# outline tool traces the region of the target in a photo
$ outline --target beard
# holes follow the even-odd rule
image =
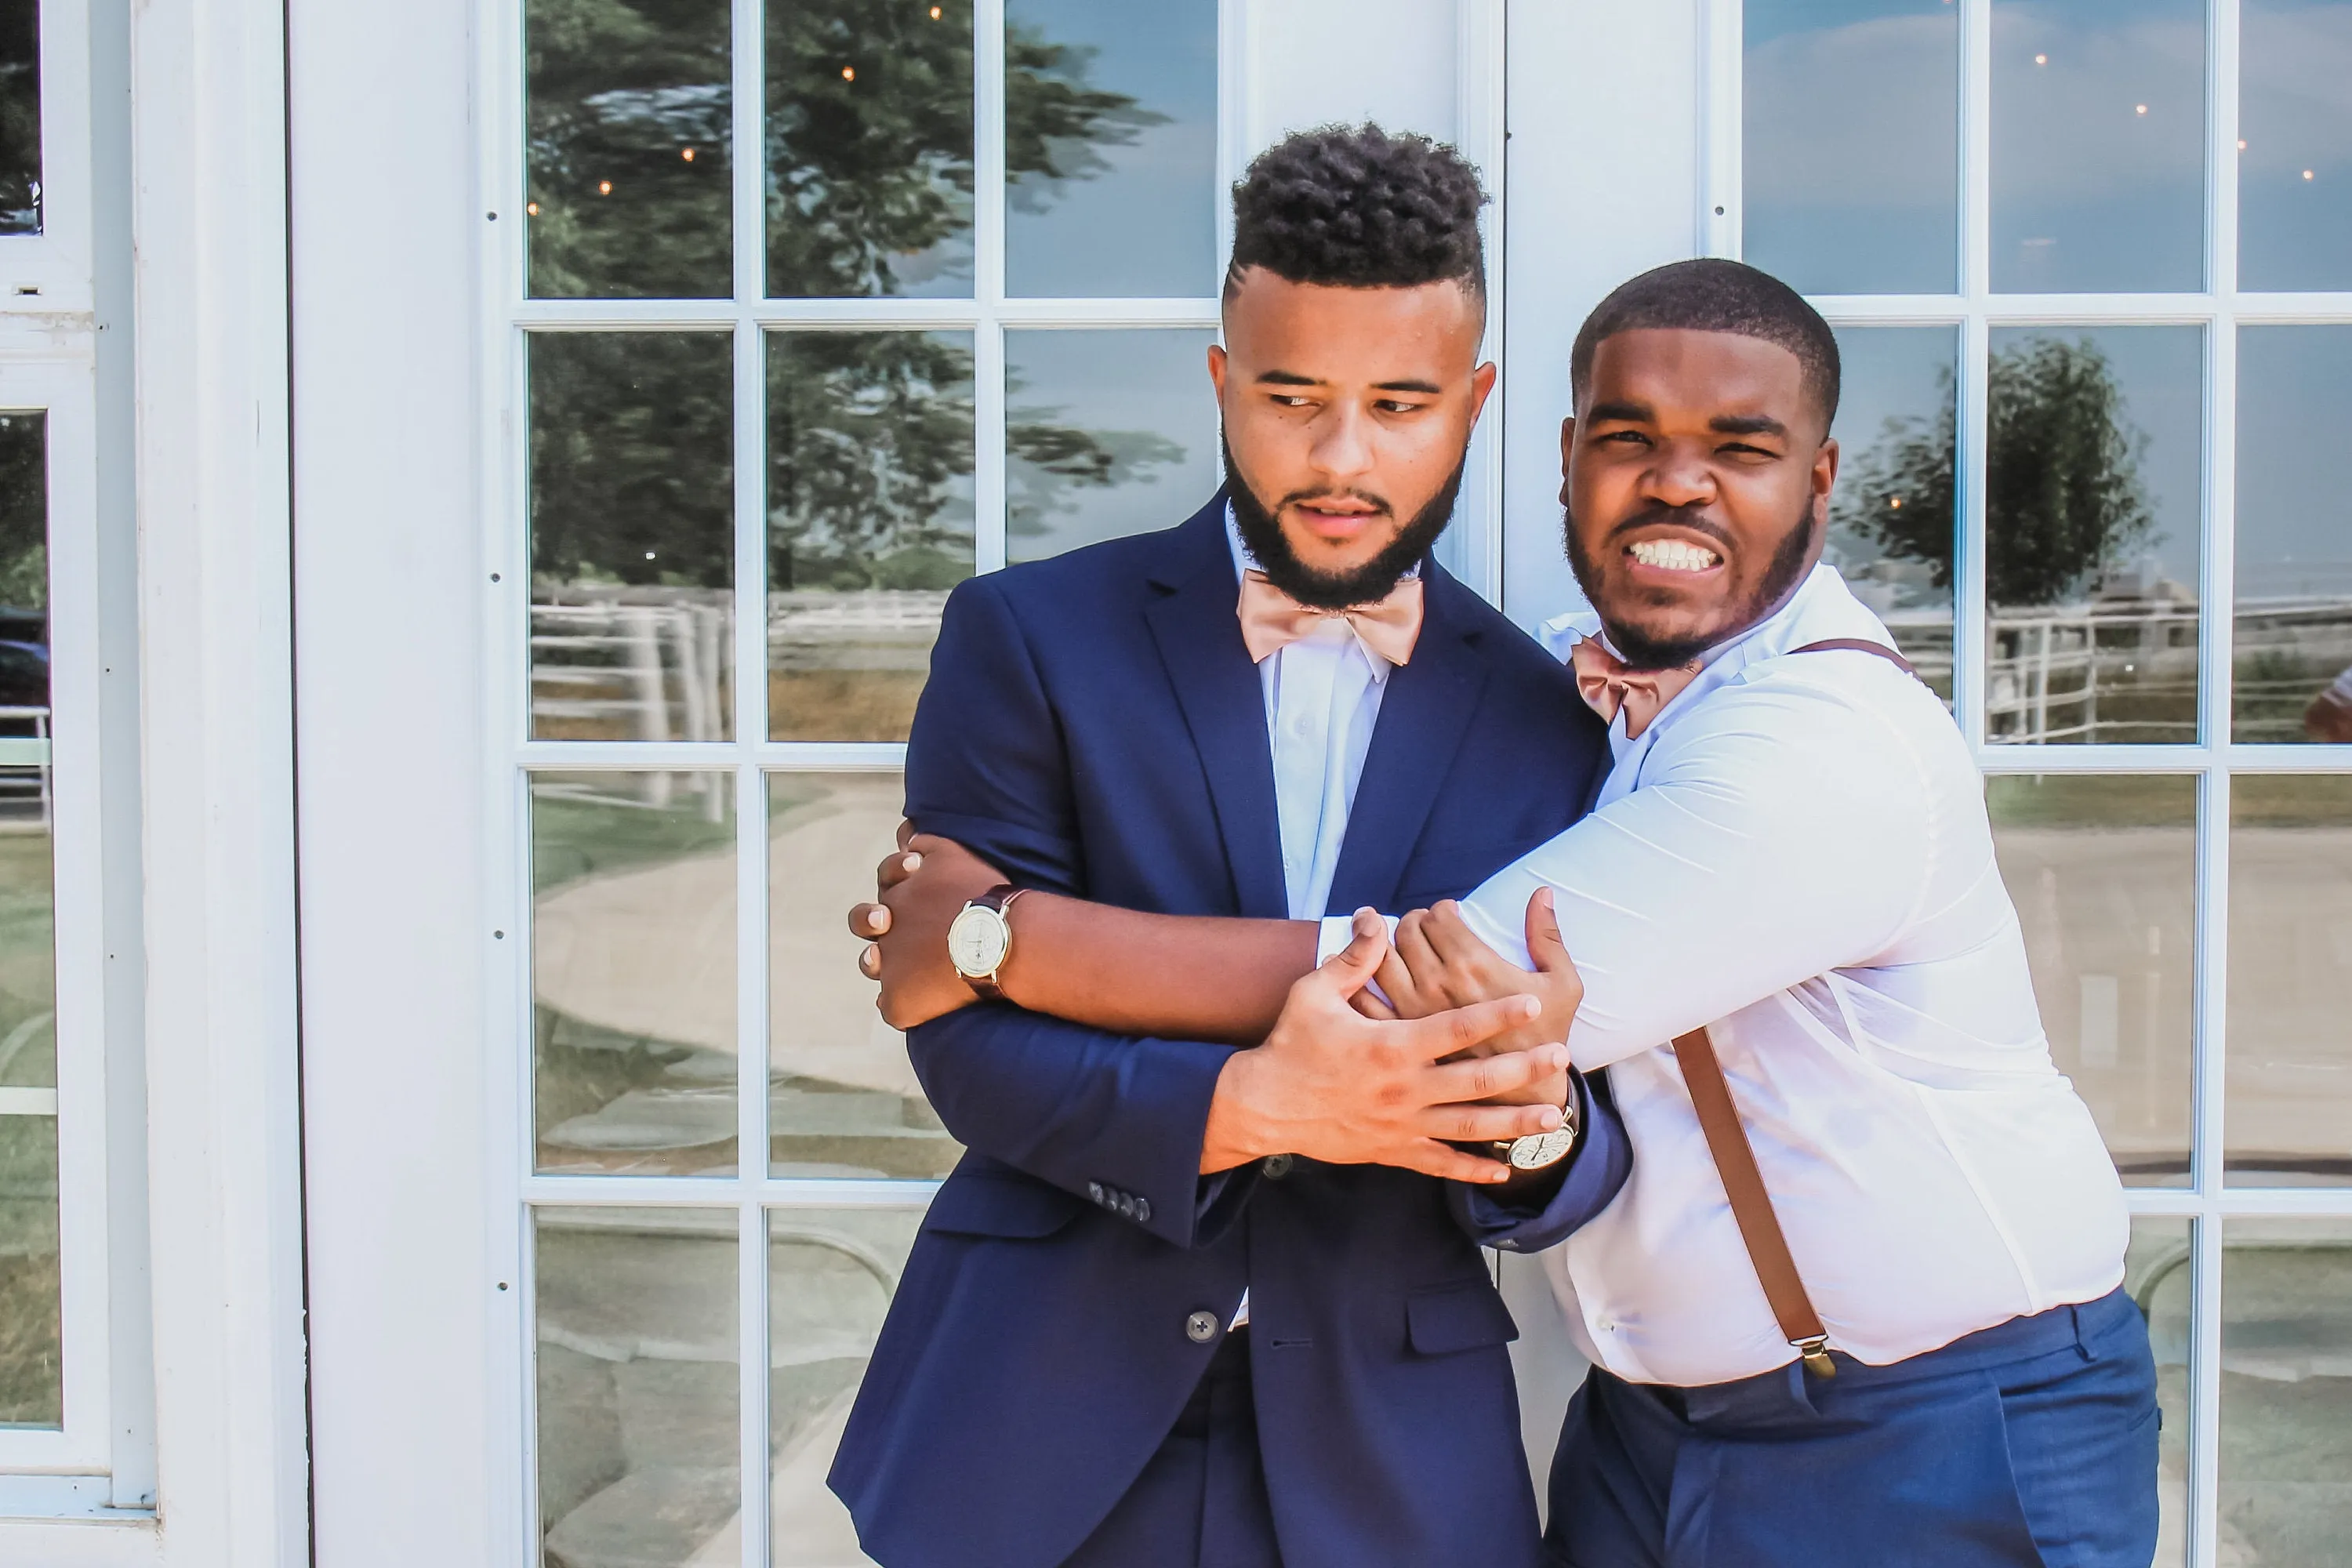
[[[1337,611],[1385,598],[1406,573],[1427,555],[1450,521],[1466,466],[1466,450],[1447,480],[1386,546],[1363,565],[1337,574],[1311,568],[1297,555],[1280,527],[1278,512],[1284,506],[1332,494],[1324,489],[1294,491],[1271,509],[1262,502],[1240,474],[1222,431],[1221,444],[1231,503],[1241,539],[1259,569],[1272,584],[1306,607]],[[1350,497],[1376,504],[1383,515],[1394,515],[1384,499],[1351,490]]]
[[[1659,671],[1690,663],[1706,650],[1759,624],[1778,609],[1805,573],[1818,532],[1810,500],[1773,552],[1756,591],[1738,608],[1735,626],[1700,636],[1677,638],[1660,637],[1603,619],[1605,628],[1629,670]],[[1729,542],[1721,527],[1678,508],[1657,505],[1643,509],[1612,530],[1612,539],[1635,529],[1665,522],[1676,523],[1714,539],[1727,550]],[[1570,510],[1563,508],[1563,531],[1571,569],[1589,603],[1601,608],[1599,563],[1583,549]]]

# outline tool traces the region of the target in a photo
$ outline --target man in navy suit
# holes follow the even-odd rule
[[[958,962],[989,1000],[912,1027],[908,1049],[934,1107],[969,1151],[929,1209],[831,1473],[870,1554],[889,1568],[1538,1567],[1543,1561],[1506,1344],[1517,1335],[1478,1248],[1549,1247],[1608,1205],[1631,1165],[1615,1110],[1568,1070],[1564,1047],[1531,1034],[1534,1003],[1513,997],[1407,1026],[1349,1009],[1384,951],[1378,922],[1296,989],[1286,1018],[1261,1042],[1110,1034],[1020,1009],[1017,895],[955,927]],[[1559,664],[1432,560],[1495,367],[1476,363],[1485,308],[1476,174],[1448,149],[1369,128],[1298,135],[1262,155],[1238,187],[1223,346],[1210,353],[1225,431],[1228,487],[1181,525],[971,580],[951,595],[908,752],[908,817],[1002,868],[1010,882],[1155,913],[1274,918],[1414,907],[1461,894],[1575,819],[1606,753],[1603,731]],[[950,936],[908,924],[882,941],[931,950]]]

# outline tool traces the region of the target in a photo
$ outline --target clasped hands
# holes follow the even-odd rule
[[[1529,901],[1526,935],[1537,971],[1521,970],[1479,941],[1451,901],[1404,916],[1391,942],[1384,923],[1370,910],[1359,911],[1349,947],[1291,984],[1269,1028],[1263,1014],[1221,1074],[1208,1120],[1201,1168],[1205,1174],[1282,1152],[1334,1163],[1384,1163],[1487,1186],[1512,1179],[1507,1166],[1453,1146],[1503,1141],[1558,1127],[1571,1091],[1565,1041],[1583,989],[1561,941],[1548,889]],[[967,902],[1006,879],[992,866],[958,844],[900,826],[899,847],[877,868],[877,899],[851,910],[849,930],[867,942],[859,968],[882,984],[877,1005],[892,1026],[908,1029],[973,1002],[976,994],[948,961],[947,929]],[[1015,953],[998,979],[1012,1000],[1097,1023],[1038,994],[1055,954],[1031,952],[1023,932],[1068,928],[1063,913],[1089,908],[1034,892],[1015,917]],[[1216,1037],[1215,1031],[1156,1026],[1139,1031]]]

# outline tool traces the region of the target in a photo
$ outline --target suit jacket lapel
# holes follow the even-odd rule
[[[1465,588],[1432,562],[1425,563],[1424,619],[1411,661],[1390,675],[1345,837],[1328,908],[1337,913],[1369,905],[1392,914],[1405,912],[1384,907],[1397,895],[1402,872],[1449,772],[1488,674],[1486,661],[1477,647],[1479,634],[1460,612]]]
[[[1150,580],[1160,595],[1146,607],[1146,616],[1203,767],[1241,915],[1279,919],[1288,911],[1263,685],[1242,639],[1237,612],[1238,585],[1224,530],[1223,490],[1207,508],[1171,534],[1170,550]]]

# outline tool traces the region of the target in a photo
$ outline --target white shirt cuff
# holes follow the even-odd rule
[[[1347,947],[1353,936],[1353,915],[1326,916],[1319,922],[1318,946],[1316,962],[1318,968]],[[1383,916],[1391,941],[1399,924],[1399,917]]]

